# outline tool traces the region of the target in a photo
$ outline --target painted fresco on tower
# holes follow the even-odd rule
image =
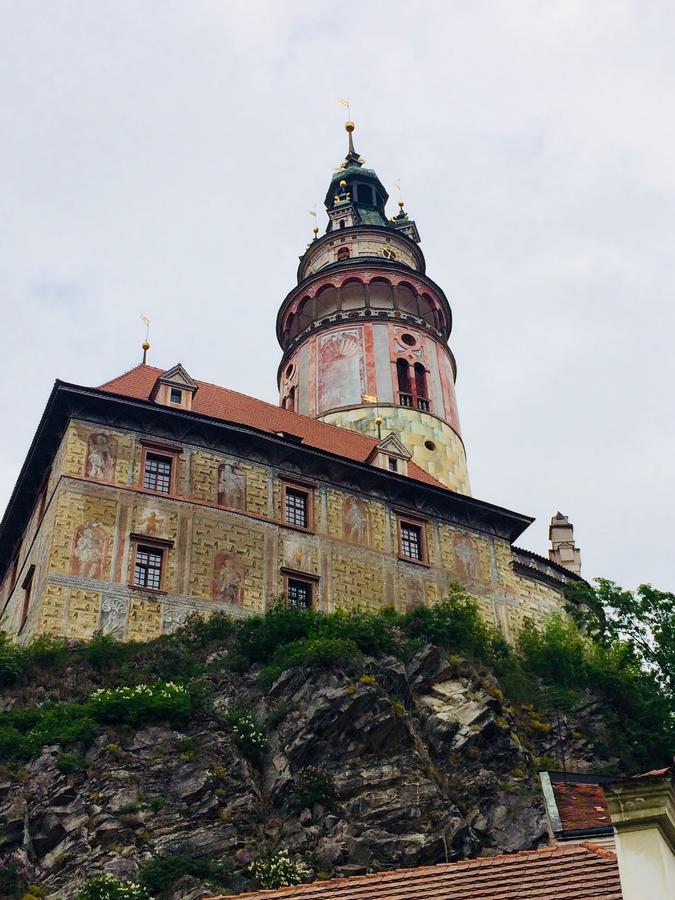
[[[460,577],[471,579],[482,579],[480,557],[475,542],[472,537],[467,534],[456,534],[453,539],[455,570]]]
[[[246,501],[246,472],[242,467],[234,463],[222,463],[218,468],[218,504],[241,510],[245,509]]]
[[[113,481],[114,472],[118,447],[117,438],[104,433],[95,433],[90,435],[88,439],[85,466],[85,476],[96,479],[108,481]]]
[[[365,391],[362,344],[362,337],[360,329],[344,330],[322,337],[319,346],[319,409],[322,411],[336,407],[359,404]]]
[[[343,501],[342,509],[343,517],[343,534],[345,539],[354,543],[361,545],[368,545],[368,517],[367,506],[364,500],[358,498],[347,496]]]
[[[438,356],[445,411],[445,419],[457,434],[461,436],[461,432],[454,385],[454,378],[451,363],[444,352],[439,352]]]
[[[244,562],[235,555],[223,551],[216,554],[214,559],[213,580],[213,595],[215,599],[233,605],[242,605],[244,588],[245,568]]]
[[[71,557],[71,573],[84,578],[97,579],[102,579],[108,544],[108,536],[102,526],[92,522],[85,522],[77,528],[73,540],[73,547]]]

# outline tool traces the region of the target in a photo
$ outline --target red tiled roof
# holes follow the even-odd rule
[[[241,894],[239,900],[536,900],[621,900],[622,896],[616,854],[591,844],[568,844],[537,850],[417,868],[396,870],[364,876],[335,879],[292,887]]]
[[[605,794],[602,786],[597,784],[586,784],[564,783],[552,784],[559,816],[564,830],[570,830],[611,826],[611,821]]]
[[[198,388],[193,401],[192,412],[229,422],[252,427],[270,433],[284,432],[302,439],[303,444],[359,462],[366,462],[377,443],[377,439],[346,429],[337,427],[231,390],[196,380]],[[164,374],[164,370],[141,364],[128,372],[101,385],[99,390],[147,401],[157,378]],[[408,476],[427,484],[446,489],[441,483],[411,460],[408,465]]]

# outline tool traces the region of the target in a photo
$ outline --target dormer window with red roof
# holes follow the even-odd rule
[[[165,372],[157,378],[150,395],[150,399],[160,404],[175,408],[191,410],[194,396],[198,390],[198,386],[180,363]]]

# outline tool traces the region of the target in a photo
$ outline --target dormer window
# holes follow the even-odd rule
[[[411,454],[396,436],[392,433],[383,438],[376,446],[372,452],[368,460],[371,464],[383,470],[402,475],[408,475],[408,463],[411,458]]]
[[[198,389],[198,385],[189,375],[181,364],[178,364],[171,369],[166,371],[157,379],[150,395],[150,399],[161,405],[188,410],[192,409],[193,399]]]
[[[388,457],[388,467],[390,471],[394,472],[398,472],[398,460],[394,457]]]

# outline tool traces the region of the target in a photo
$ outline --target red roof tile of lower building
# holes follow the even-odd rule
[[[537,850],[410,869],[402,869],[363,876],[336,879],[291,887],[240,894],[240,900],[622,900],[617,857],[611,852],[588,843],[584,844],[569,844]]]
[[[564,830],[571,830],[611,826],[611,821],[603,786],[595,784],[553,783],[553,789],[559,816]]]
[[[193,399],[192,412],[224,421],[251,427],[273,434],[283,433],[301,439],[304,445],[335,454],[353,461],[365,463],[378,442],[375,438],[347,429],[334,426],[228,389],[197,380],[198,389]],[[142,364],[102,385],[98,389],[105,392],[141,400],[148,400],[157,379],[164,374],[164,370]],[[409,477],[427,484],[446,489],[444,485],[411,460],[408,466]]]

